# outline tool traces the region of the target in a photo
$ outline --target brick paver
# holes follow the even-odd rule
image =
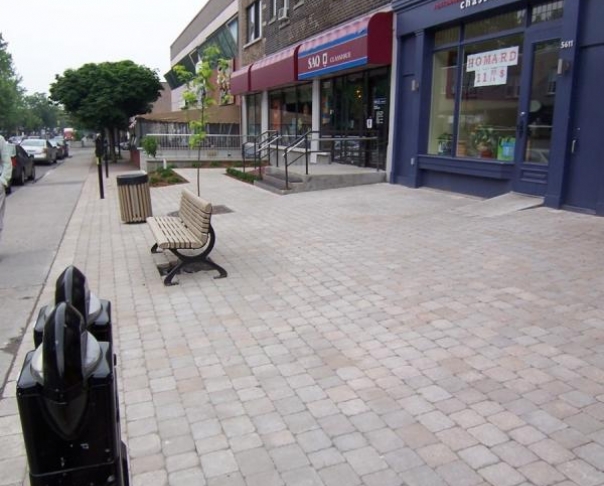
[[[212,272],[178,276],[179,286],[164,287],[156,267],[168,257],[149,253],[153,238],[145,225],[121,224],[114,176],[108,181],[105,200],[98,200],[94,173],[87,181],[43,290],[42,303],[53,300],[53,282],[66,265],[75,264],[88,276],[90,289],[113,304],[123,438],[127,441],[133,485],[368,485],[570,485],[604,485],[604,379],[602,253],[603,219],[542,208],[488,217],[472,211],[478,200],[454,194],[382,184],[279,197],[225,177],[221,169],[201,171],[201,195],[234,211],[212,217],[218,240],[212,257],[229,271],[228,279],[214,280]],[[18,369],[31,345],[25,338],[0,405],[0,486],[26,483],[26,463],[14,395]],[[150,190],[155,215],[176,210],[182,185]],[[182,170],[184,176],[194,182],[195,170]]]

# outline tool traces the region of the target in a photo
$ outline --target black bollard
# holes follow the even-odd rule
[[[89,291],[87,280],[84,274],[76,266],[68,266],[58,278],[55,285],[55,300],[54,305],[64,302],[71,303],[85,318],[87,328],[98,341],[104,341],[112,343],[111,305],[108,300],[100,299],[93,293]],[[54,306],[49,304],[40,309],[34,328],[34,344],[37,348],[42,342],[43,331],[47,319]]]
[[[128,486],[129,482],[125,445],[121,441],[112,347],[110,342],[98,342],[86,328],[86,323],[80,312],[72,304],[61,302],[51,311],[45,324],[41,345],[27,354],[17,382],[17,400],[28,461],[31,486],[102,485]]]

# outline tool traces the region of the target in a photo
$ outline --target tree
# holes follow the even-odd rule
[[[208,109],[216,104],[215,95],[216,88],[212,82],[212,77],[216,68],[219,73],[225,71],[228,61],[220,58],[221,52],[218,46],[210,45],[204,49],[200,59],[195,66],[195,73],[191,72],[181,65],[177,65],[173,68],[176,75],[186,86],[183,96],[185,104],[185,110],[192,109],[197,109],[199,114],[198,118],[188,121],[192,134],[189,140],[190,148],[197,148],[197,187],[198,197],[200,193],[200,173],[199,166],[202,144],[207,135],[206,129],[208,122]]]
[[[115,131],[127,129],[130,117],[150,112],[153,103],[158,99],[163,88],[156,72],[146,67],[138,65],[131,61],[127,60],[118,62],[88,63],[76,70],[69,69],[57,78],[50,88],[51,99],[62,104],[66,112],[77,120],[81,125],[93,128],[98,131],[106,131],[109,135],[112,156],[115,160]]]
[[[8,51],[8,44],[4,40],[0,32],[0,130],[9,133],[13,132],[19,124],[19,117],[22,112],[23,105],[22,100],[24,91],[21,85],[21,79],[15,71],[11,54]]]
[[[25,96],[24,100],[26,109],[29,113],[30,119],[35,120],[35,125],[29,128],[30,130],[51,129],[57,127],[61,109],[54,103],[43,93],[34,93],[33,95]]]

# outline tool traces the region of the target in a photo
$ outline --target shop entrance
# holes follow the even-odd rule
[[[322,149],[331,151],[332,161],[366,167],[385,168],[386,148],[388,138],[389,102],[389,68],[381,68],[347,75],[323,81],[321,87],[321,135],[329,137],[341,137],[343,141],[326,142]],[[377,137],[377,141],[369,141],[359,140],[360,137]]]
[[[528,33],[525,37],[519,109],[516,128],[516,138],[514,150],[514,158],[516,162],[514,184],[514,190],[526,194],[543,195],[547,182],[551,153],[553,120],[555,107],[557,72],[560,47],[560,39],[557,29],[546,29],[536,33]]]
[[[597,149],[603,143],[602,126],[604,126],[604,113],[600,103],[596,101],[601,90],[604,77],[604,46],[600,45],[586,48],[581,51],[581,62],[582,70],[580,75],[581,83],[577,85],[577,95],[573,134],[567,186],[563,205],[573,208],[581,208],[591,210],[601,215],[602,209],[598,210],[598,199],[603,197],[600,193],[602,175],[602,151]]]

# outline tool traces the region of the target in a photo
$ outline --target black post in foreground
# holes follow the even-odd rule
[[[100,198],[104,200],[104,190],[102,176],[102,159],[104,151],[103,141],[99,133],[95,138],[95,156],[97,160],[97,164],[99,184]]]
[[[106,139],[105,138],[104,145],[104,154],[105,168],[105,172],[106,178],[109,178],[109,145]]]
[[[55,291],[55,305],[48,305],[41,313],[42,327],[34,331],[34,343],[38,342],[36,349],[27,353],[17,383],[17,401],[29,467],[29,485],[34,486],[130,486],[126,443],[122,442],[118,405],[119,401],[116,380],[116,363],[112,342],[110,304],[92,296],[85,277],[76,267],[68,267],[57,280]]]

